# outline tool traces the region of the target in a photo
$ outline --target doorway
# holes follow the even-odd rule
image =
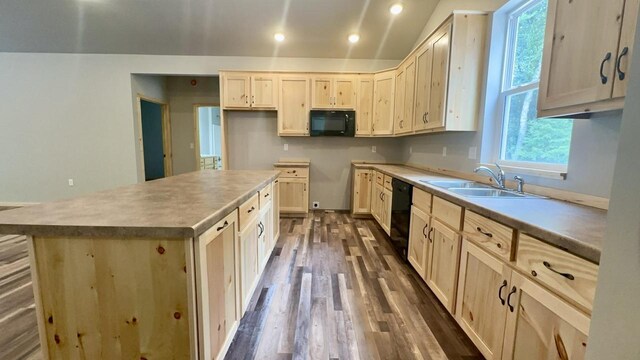
[[[223,168],[222,159],[223,136],[222,132],[220,108],[219,105],[207,104],[194,105],[194,124],[196,144],[195,149],[196,162],[200,170],[211,169],[218,170]]]
[[[172,175],[170,124],[168,116],[167,104],[157,100],[141,97],[139,97],[140,131],[141,135],[140,140],[143,153],[143,164],[145,181],[148,181],[163,178]]]

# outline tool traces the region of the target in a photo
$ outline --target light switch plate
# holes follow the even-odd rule
[[[194,143],[190,143],[190,149],[194,149]]]
[[[477,147],[473,146],[471,147],[469,147],[468,158],[471,159],[476,159],[477,157]]]
[[[372,153],[376,153],[377,149],[376,146],[372,146],[372,150],[371,148]]]
[[[448,147],[444,146],[442,152],[442,156],[445,157],[447,156],[447,148]]]
[[[72,179],[68,179],[68,185],[70,186],[74,186],[74,180]]]
[[[283,149],[285,150],[283,151],[288,151],[288,145],[289,144],[285,143]]]

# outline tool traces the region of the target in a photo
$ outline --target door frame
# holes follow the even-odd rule
[[[221,152],[220,156],[222,163],[222,169],[224,170],[228,169],[226,153],[226,126],[224,116],[224,111],[221,106],[220,102],[216,103],[213,102],[209,103],[194,103],[193,106],[194,138],[194,153],[196,164],[197,170],[200,170],[200,157],[199,124],[198,108],[203,107],[218,107],[220,110],[221,148]]]
[[[171,133],[171,126],[169,106],[167,102],[138,93],[137,96],[137,108],[138,114],[137,119],[137,123],[139,134],[138,140],[139,152],[141,156],[141,165],[144,173],[144,156],[143,137],[142,122],[141,101],[145,101],[161,105],[163,145],[164,161],[163,160],[164,168],[164,177],[168,177],[173,175],[173,169]]]

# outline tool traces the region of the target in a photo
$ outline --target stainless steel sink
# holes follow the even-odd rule
[[[457,194],[465,196],[474,197],[485,197],[508,198],[520,198],[533,197],[526,194],[522,194],[510,191],[492,188],[449,188],[448,190]]]
[[[492,189],[492,187],[488,185],[481,183],[471,181],[457,180],[441,180],[437,181],[419,180],[422,182],[435,186],[441,187],[446,189],[457,188],[461,188],[484,189]]]

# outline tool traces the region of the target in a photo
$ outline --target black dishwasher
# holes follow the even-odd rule
[[[392,202],[390,238],[393,246],[403,260],[407,261],[408,251],[408,245],[412,196],[412,185],[394,178],[392,181],[392,187],[393,191],[392,196]]]

